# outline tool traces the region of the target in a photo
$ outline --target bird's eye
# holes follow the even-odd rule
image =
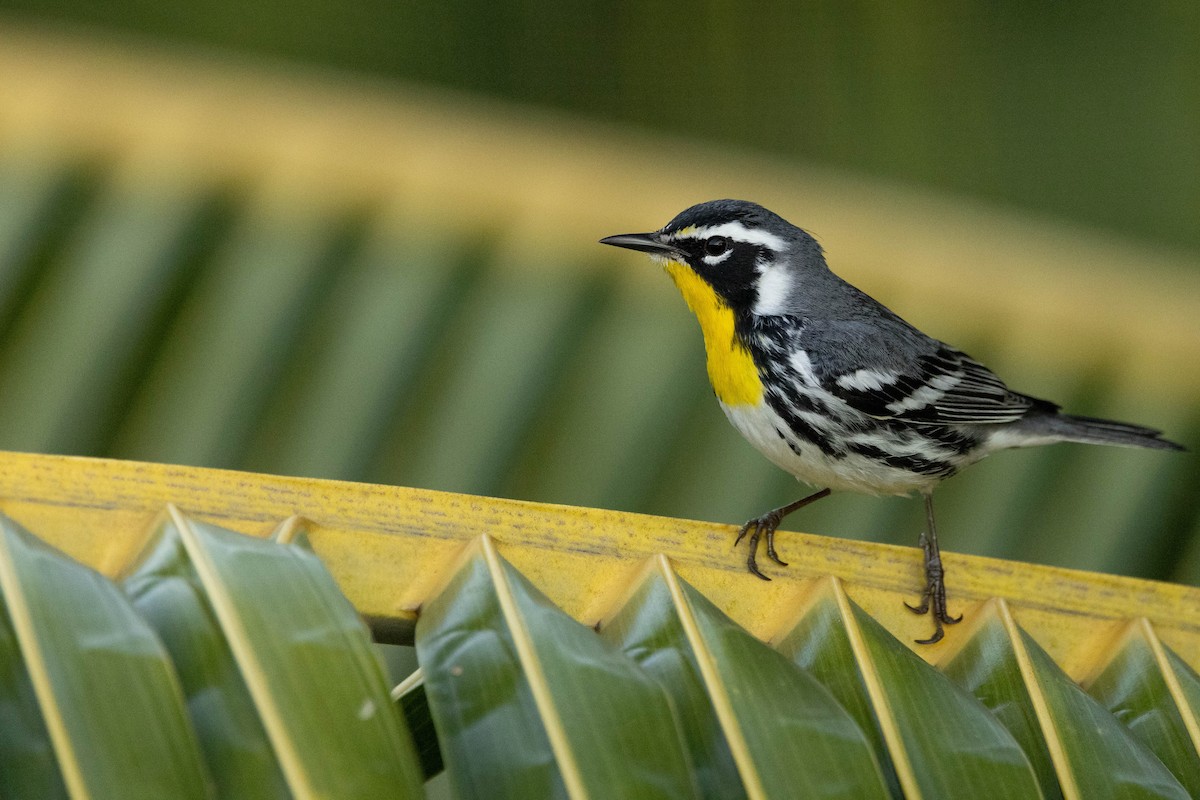
[[[707,239],[704,246],[707,254],[711,256],[718,256],[724,253],[728,248],[728,241],[725,237],[719,236],[714,236]]]

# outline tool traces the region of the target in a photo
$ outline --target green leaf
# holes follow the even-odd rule
[[[1132,623],[1111,654],[1109,660],[1087,686],[1087,692],[1125,725],[1131,733],[1156,755],[1193,797],[1200,796],[1200,756],[1197,752],[1197,745],[1190,736],[1184,715],[1193,713],[1185,706],[1181,710],[1172,694],[1171,681],[1179,682],[1177,676],[1168,674],[1172,669],[1164,651],[1146,620],[1142,619]]]
[[[292,797],[251,696],[173,521],[166,519],[122,586],[138,611],[156,631],[173,659],[187,701],[188,711],[220,798],[288,798]]]
[[[639,589],[612,622],[608,635],[617,639],[664,684],[672,687],[673,698],[686,709],[685,726],[702,726],[688,738],[697,767],[705,761],[726,785],[733,782],[725,762],[732,759],[744,794],[751,797],[883,798],[888,795],[878,764],[864,734],[828,690],[814,678],[744,630],[674,573],[666,559],[658,556]]]
[[[1017,742],[979,701],[928,664],[849,599],[835,578],[818,582],[807,613],[802,616],[796,631],[785,636],[780,647],[809,663],[816,676],[844,696],[859,692],[869,703],[906,798],[956,798],[961,797],[1028,798],[1041,796],[1031,765]],[[820,626],[805,625],[804,618],[813,613],[835,617],[841,624]],[[810,654],[812,648],[832,647],[836,654],[820,657]],[[861,717],[863,700],[848,700]],[[847,678],[856,665],[861,686]],[[828,645],[814,639],[819,632],[830,638]],[[844,661],[847,648],[853,655],[853,665]]]
[[[29,675],[22,661],[20,650],[0,597],[0,767],[0,796],[12,800],[55,800],[67,797],[46,727],[42,719]]]
[[[826,687],[853,718],[870,743],[893,796],[899,798],[903,796],[878,720],[872,708],[850,640],[843,623],[838,602],[830,590],[818,588],[813,594],[809,605],[789,632],[775,645],[777,650],[815,677]]]
[[[1164,647],[1168,663],[1179,686],[1179,700],[1181,708],[1186,707],[1186,716],[1194,741],[1200,740],[1200,726],[1196,722],[1200,715],[1200,676],[1172,650]],[[1200,741],[1197,746],[1200,750]]]
[[[946,663],[940,665],[942,672],[983,702],[1019,743],[1031,762],[1044,796],[1049,800],[1063,797],[1057,774],[1026,687],[1020,666],[1004,625],[997,615],[988,610],[976,612],[980,618],[970,636],[957,653]]]
[[[982,689],[981,696],[989,702],[1026,706],[1019,712],[1009,707],[1001,716],[1007,723],[1019,723],[1017,734],[1028,741],[1028,715],[1036,717],[1039,736],[1043,739],[1064,798],[1118,797],[1123,798],[1186,798],[1188,794],[1157,757],[1056,664],[1034,639],[1017,625],[1004,600],[994,599],[977,613],[976,634],[987,639],[989,667],[969,663],[976,656],[969,649],[951,659],[944,668],[965,682],[973,690]],[[1016,686],[1012,670],[1015,664],[1023,690]],[[960,657],[968,660],[956,665]]]
[[[182,695],[170,661],[160,642],[112,582],[40,542],[13,521],[0,515],[0,590],[66,786],[73,797],[170,798],[208,798],[211,786],[202,764],[199,749],[185,712]]]
[[[1189,795],[1155,755],[1133,736],[1110,714],[1057,666],[1045,651],[1024,630],[1019,630],[1019,638],[1028,655],[1033,676],[1053,723],[1053,733],[1079,797],[1122,797],[1187,799]],[[1056,749],[1056,744],[1050,741],[1051,752]],[[1068,793],[1064,777],[1064,794]]]
[[[316,556],[305,547],[248,537],[188,518],[172,508],[172,517],[193,567],[261,719],[292,792],[299,797],[404,798],[423,797],[421,773],[410,739],[388,694],[383,672],[365,627]]]
[[[612,619],[602,625],[601,636],[619,647],[662,685],[669,695],[676,710],[702,797],[716,799],[745,797],[746,793],[734,759],[709,696],[695,656],[690,646],[665,581],[650,577],[645,579]]]
[[[635,797],[687,798],[697,795],[675,714],[662,687],[593,632],[565,615],[497,554],[489,537],[477,539],[443,591],[423,610],[416,627],[416,644],[429,703],[440,737],[447,773],[460,798]]]

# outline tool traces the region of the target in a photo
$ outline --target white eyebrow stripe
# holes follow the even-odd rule
[[[776,252],[782,253],[788,250],[787,242],[782,238],[766,230],[749,228],[737,221],[731,221],[714,226],[691,227],[685,228],[671,235],[671,239],[688,238],[701,240],[716,236],[724,236],[731,239],[735,242],[752,244],[764,246]]]

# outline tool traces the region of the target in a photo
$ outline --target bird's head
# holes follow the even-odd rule
[[[807,269],[825,269],[820,246],[809,234],[759,205],[740,200],[715,200],[687,208],[657,232],[607,236],[601,243],[645,252],[664,265],[694,311],[714,302],[740,314],[772,315],[790,313],[795,292]]]

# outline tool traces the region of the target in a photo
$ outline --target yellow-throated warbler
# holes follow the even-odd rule
[[[961,620],[949,615],[930,493],[939,482],[997,450],[1067,441],[1163,449],[1183,449],[1150,428],[1060,413],[1058,405],[1010,390],[996,375],[964,353],[926,335],[828,269],[822,248],[811,235],[761,206],[745,201],[717,200],[690,207],[657,232],[610,236],[600,242],[645,252],[666,268],[700,323],[707,353],[707,373],[724,413],[736,429],[769,460],[820,491],[746,522],[735,541],[749,534],[747,566],[754,575],[767,579],[755,563],[759,540],[765,537],[768,557],[782,566],[773,538],[784,516],[836,490],[902,495],[917,491],[924,495],[928,529],[921,536],[927,585],[915,613],[932,613],[937,629],[925,643],[940,641],[945,625]]]

